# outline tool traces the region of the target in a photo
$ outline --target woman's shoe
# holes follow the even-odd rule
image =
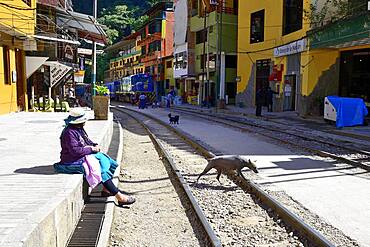
[[[134,203],[135,203],[136,199],[133,197],[129,196],[127,200],[124,202],[118,202],[119,207],[120,206],[130,205]]]
[[[109,192],[102,190],[101,193],[101,197],[104,197],[115,196]],[[123,194],[127,194],[129,193],[121,190],[118,191]]]
[[[106,197],[113,196],[111,193],[103,190],[102,192],[101,190],[101,195],[102,197]]]

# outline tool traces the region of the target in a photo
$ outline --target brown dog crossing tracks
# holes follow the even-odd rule
[[[187,186],[188,193],[194,196],[194,202],[199,204],[198,211],[203,212],[205,216],[202,221],[206,232],[213,232],[212,227],[216,233],[208,239],[212,242],[219,238],[224,246],[234,245],[239,246],[253,246],[267,244],[276,244],[280,246],[334,246],[320,234],[309,226],[252,182],[243,180],[230,173],[230,176],[243,190],[235,186],[229,181],[225,186],[219,186],[213,175],[202,178],[202,183],[194,183],[197,176],[204,168],[207,162],[206,158],[214,157],[214,154],[210,152],[200,144],[196,142],[177,129],[176,130],[161,121],[144,114],[132,110],[121,108],[114,108],[118,111],[126,113],[133,117],[143,125],[151,132],[153,141],[157,144],[160,151],[173,166],[177,174],[182,176],[181,183]],[[276,215],[285,223],[283,227],[276,224]],[[207,222],[211,223],[211,229]],[[220,244],[217,241],[213,245]]]

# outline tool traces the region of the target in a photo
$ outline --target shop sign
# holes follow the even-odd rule
[[[64,49],[64,57],[68,60],[69,60],[73,61],[74,59],[74,53],[73,49],[70,45],[66,45]]]
[[[52,87],[60,81],[72,68],[63,64],[56,62],[46,62],[45,64],[49,66],[50,66],[50,87]]]
[[[282,75],[284,67],[284,65],[283,64],[273,65],[273,70],[270,76],[269,77],[269,81],[282,81]]]
[[[274,49],[274,57],[278,57],[285,56],[302,52],[306,49],[306,39],[301,39],[283,46],[278,47]]]

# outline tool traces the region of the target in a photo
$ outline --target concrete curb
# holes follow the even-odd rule
[[[108,246],[113,218],[114,211],[115,205],[115,198],[112,196],[107,199],[107,201],[104,219],[98,241],[97,247],[104,247]],[[115,172],[113,180],[114,184],[118,187],[118,185],[119,179],[118,179],[120,172],[120,166],[122,161],[123,143],[123,130],[122,126],[118,121],[117,123],[119,127],[119,144],[117,158],[116,160],[119,165],[118,166]]]
[[[58,246],[65,246],[79,221],[84,204],[83,195],[83,176],[78,174],[74,175],[70,175],[69,182],[55,197],[53,201],[49,202],[25,218],[23,223],[18,226],[17,231],[10,233],[1,246]],[[98,141],[104,150],[108,149],[113,133],[113,114],[110,114],[110,117],[105,125],[93,139],[94,140]]]

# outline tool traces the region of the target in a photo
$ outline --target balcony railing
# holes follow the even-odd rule
[[[161,34],[159,31],[158,33],[150,34],[149,33],[146,37],[136,43],[138,44],[136,45],[140,46],[144,44],[150,43],[154,41],[161,40]]]
[[[153,60],[155,60],[160,58],[160,53],[162,52],[158,51],[154,51],[154,52],[147,54],[146,55],[141,57],[141,62],[145,63],[146,62]]]

